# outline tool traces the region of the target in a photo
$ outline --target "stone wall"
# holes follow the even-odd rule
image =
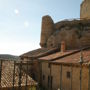
[[[42,85],[45,89],[46,87],[46,90],[48,90],[49,89],[48,84],[48,76],[50,76],[50,68],[48,68],[48,63],[46,62],[42,62]],[[44,75],[44,79],[43,81],[43,77]]]
[[[71,68],[71,66],[62,66],[62,86],[63,90],[71,90],[71,77],[70,75],[70,78],[67,78],[67,72],[70,72],[71,75],[71,73],[71,69],[72,70],[72,90],[80,90],[80,67],[72,67],[72,69]],[[60,65],[52,65],[52,69],[53,71],[52,72],[53,80],[53,84],[52,87],[53,85],[53,90],[57,90],[60,86]],[[83,66],[82,73],[82,85],[81,83],[82,88],[81,86],[82,90],[88,90],[88,82],[89,78],[88,74],[89,76],[88,68],[84,67]]]
[[[90,19],[90,0],[84,0],[81,5],[80,16],[80,18]]]
[[[53,88],[52,90],[58,90],[59,87],[60,89],[60,74],[61,66],[56,65],[52,65],[51,68],[52,71],[51,74],[53,76],[53,80],[52,87],[53,85],[52,89]]]
[[[72,90],[80,90],[80,67],[72,66],[72,69],[71,66],[64,66],[63,64],[62,69],[62,89],[65,90],[71,90],[71,83],[72,85]],[[52,90],[58,90],[56,89],[60,88],[60,82],[61,84],[60,80],[61,70],[61,65],[52,64],[51,67],[51,76],[53,77],[52,84]],[[81,86],[82,90],[88,90],[88,84],[89,76],[89,72],[88,67],[83,67],[82,70],[82,82]],[[45,75],[45,80],[42,80],[43,86],[49,89],[48,86],[48,77],[50,74],[50,69],[48,67],[48,63],[43,63],[42,66],[42,75]],[[70,78],[67,78],[67,72],[70,72]],[[72,77],[71,76],[71,70],[72,72]],[[71,77],[72,79],[72,80],[71,82]]]
[[[66,66],[62,66],[62,86],[63,90],[70,90],[71,88],[71,78],[67,78],[67,72],[71,72],[71,68]],[[79,89],[74,89],[77,90]]]

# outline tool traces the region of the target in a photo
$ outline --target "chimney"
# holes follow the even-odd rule
[[[62,41],[61,44],[61,52],[65,52],[66,47],[65,42],[66,41]]]

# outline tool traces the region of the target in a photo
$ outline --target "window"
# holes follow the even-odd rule
[[[52,42],[50,46],[53,46]]]
[[[67,78],[70,78],[71,76],[70,72],[67,72]]]
[[[48,87],[50,87],[52,89],[53,77],[51,76],[52,77],[48,76]]]
[[[33,72],[32,77],[35,81],[36,79],[36,77],[34,73]]]
[[[45,80],[45,75],[43,75],[43,80]]]
[[[52,75],[51,78],[51,88],[52,90],[53,79]]]
[[[48,68],[50,68],[50,63],[48,63]]]
[[[50,76],[48,76],[48,88],[50,85]]]

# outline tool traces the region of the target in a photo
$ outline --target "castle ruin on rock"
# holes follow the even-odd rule
[[[65,41],[67,49],[74,49],[82,47],[89,46],[90,44],[90,18],[89,20],[90,16],[90,0],[84,0],[81,5],[80,18],[81,19],[65,20],[55,23],[54,22],[50,16],[49,15],[43,16],[42,21],[41,39],[40,43],[41,47],[45,47],[49,48],[56,47],[60,46],[60,43],[63,41]],[[87,12],[86,10],[87,8]]]

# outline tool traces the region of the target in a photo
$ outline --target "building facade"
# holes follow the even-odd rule
[[[56,54],[49,55],[45,57],[40,58],[41,61],[43,61],[41,64],[42,64],[42,85],[43,85],[43,87],[45,87],[46,90],[58,90],[59,88],[60,90],[89,90],[90,89],[90,85],[89,84],[90,84],[90,65],[89,65],[89,62],[90,62],[90,56],[89,55],[90,55],[90,48],[88,49],[83,50],[83,63],[82,64],[80,64],[80,60],[81,60],[81,51],[79,50],[79,51],[73,51],[73,53],[67,53],[67,54],[60,55],[58,54],[58,56],[57,56],[57,54],[56,55],[57,57],[54,58],[54,56]],[[59,57],[58,59],[57,57]],[[65,53],[65,52],[62,52]],[[53,58],[54,58],[54,59]],[[56,59],[55,59],[56,58]]]

